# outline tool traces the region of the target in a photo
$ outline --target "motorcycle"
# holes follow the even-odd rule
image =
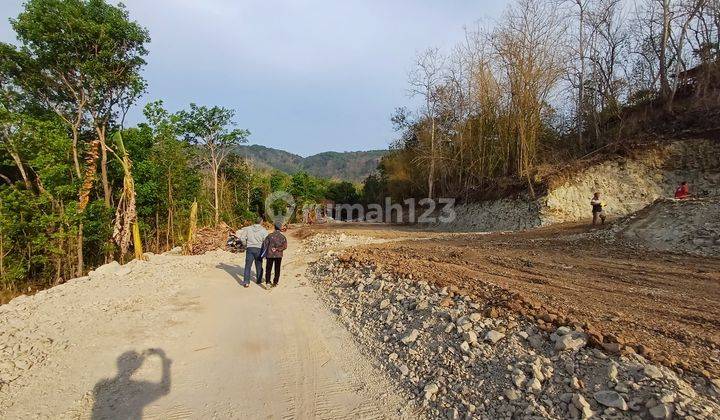
[[[229,236],[226,242],[226,247],[228,251],[234,253],[238,253],[245,252],[245,247],[237,236],[233,233],[229,233]]]

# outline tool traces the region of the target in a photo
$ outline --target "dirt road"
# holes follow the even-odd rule
[[[455,286],[478,298],[489,306],[506,307],[538,319],[539,324],[548,323],[548,332],[559,325],[576,323],[590,325],[607,349],[628,346],[657,362],[713,377],[720,376],[720,259],[644,250],[609,238],[602,229],[591,229],[585,224],[569,224],[516,233],[483,235],[469,234],[454,235],[436,234],[429,240],[427,232],[380,230],[373,226],[347,226],[339,231],[388,239],[410,237],[416,240],[362,247],[350,253],[352,259],[388,269],[398,274],[447,286]],[[338,228],[321,228],[318,232],[332,232]]]
[[[102,418],[142,414],[144,418],[393,418],[405,409],[384,376],[375,370],[357,350],[347,331],[334,321],[305,280],[305,256],[298,241],[291,239],[281,286],[269,292],[255,285],[245,290],[237,284],[241,276],[240,257],[218,251],[197,257],[155,256],[147,263],[135,263],[65,284],[29,298],[21,298],[0,308],[0,418]]]

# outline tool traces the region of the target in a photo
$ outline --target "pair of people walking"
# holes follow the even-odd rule
[[[274,231],[270,234],[262,225],[262,218],[258,218],[255,224],[243,228],[237,231],[236,235],[246,248],[243,283],[243,287],[249,287],[252,275],[252,266],[255,265],[256,281],[258,285],[262,285],[263,273],[265,278],[266,288],[277,286],[279,282],[283,252],[287,247],[287,238],[281,233],[282,225],[281,221],[274,224]],[[266,266],[264,271],[262,261],[264,258],[266,261]]]

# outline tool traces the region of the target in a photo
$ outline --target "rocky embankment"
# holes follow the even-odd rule
[[[621,221],[614,230],[627,242],[640,245],[654,250],[694,253],[701,255],[720,256],[720,197],[710,198],[679,200],[659,200],[641,211]]]
[[[589,335],[581,326],[562,326],[551,332],[545,332],[527,319],[511,312],[501,313],[461,294],[455,288],[440,288],[435,285],[389,274],[371,264],[362,264],[345,258],[343,254],[330,251],[308,269],[317,290],[364,349],[395,381],[408,398],[416,403],[425,417],[500,419],[505,418],[641,418],[664,419],[677,418],[720,419],[720,381],[686,374],[655,364],[632,352],[621,356],[610,355],[588,345]],[[487,296],[497,292],[488,284]]]
[[[491,201],[459,205],[455,207],[456,219],[451,224],[441,223],[432,226],[440,230],[463,231],[516,231],[565,222],[584,220],[591,217],[589,202],[595,192],[601,192],[607,214],[613,217],[624,216],[640,210],[661,198],[671,197],[680,182],[688,181],[694,194],[701,196],[720,196],[720,146],[714,140],[684,140],[641,151],[630,157],[620,157],[598,162],[589,162],[584,169],[550,177],[548,190],[543,196],[531,197],[527,194]]]

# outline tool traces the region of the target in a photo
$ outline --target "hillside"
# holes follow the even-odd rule
[[[689,139],[656,144],[636,151],[630,156],[610,156],[594,161],[588,161],[584,167],[548,179],[548,188],[538,196],[533,197],[527,192],[495,199],[462,204],[455,207],[456,217],[451,225],[437,223],[437,228],[458,231],[496,231],[528,229],[560,223],[586,220],[591,217],[589,201],[594,192],[600,192],[605,203],[604,210],[612,217],[621,217],[637,212],[661,198],[671,197],[680,182],[689,181],[691,192],[701,197],[720,197],[719,183],[720,175],[720,147],[715,140],[701,139]]]
[[[291,174],[303,170],[314,176],[328,178],[333,178],[359,182],[375,170],[380,159],[387,151],[381,150],[360,151],[352,152],[324,152],[304,158],[301,156],[284,151],[259,145],[249,145],[237,147],[237,153],[251,160],[259,167],[263,168],[280,170]]]

